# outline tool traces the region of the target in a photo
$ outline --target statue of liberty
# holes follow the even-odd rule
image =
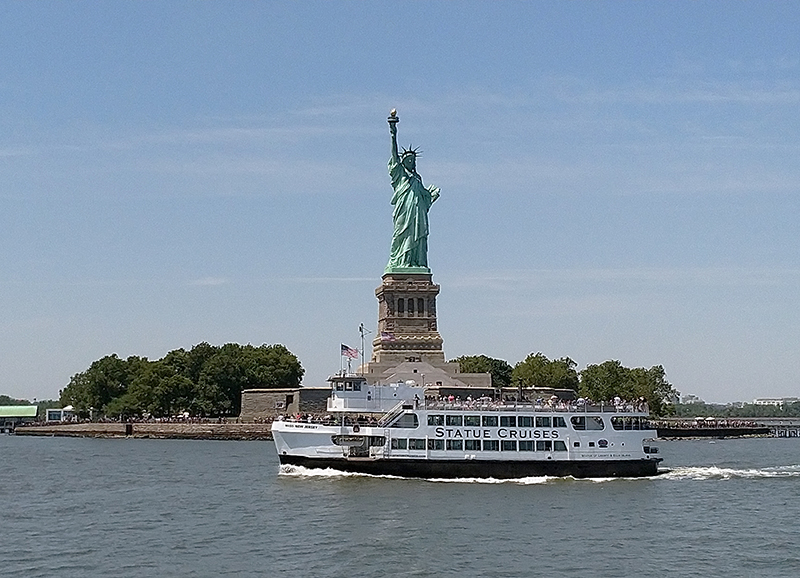
[[[394,193],[392,197],[394,229],[389,260],[384,273],[400,272],[409,273],[429,273],[427,261],[427,241],[429,232],[428,211],[433,202],[439,197],[440,191],[437,187],[423,185],[421,176],[416,172],[416,161],[419,151],[413,148],[405,149],[398,154],[397,139],[397,124],[399,120],[394,109],[388,119],[391,136],[391,157],[388,163],[388,168]]]

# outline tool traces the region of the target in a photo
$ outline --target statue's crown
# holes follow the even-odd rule
[[[408,149],[404,148],[401,154],[401,158],[405,158],[407,156],[411,156],[415,157],[421,156],[422,151],[417,148],[413,148],[413,145],[410,145]]]

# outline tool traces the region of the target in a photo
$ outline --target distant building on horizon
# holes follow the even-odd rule
[[[796,397],[785,397],[783,398],[757,398],[753,400],[753,405],[770,406],[776,406],[781,408],[789,404],[800,402],[800,398]]]

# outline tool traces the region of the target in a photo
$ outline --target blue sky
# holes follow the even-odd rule
[[[629,366],[662,365],[675,388],[715,402],[800,394],[800,171],[798,167],[800,86],[800,7],[797,3],[643,2],[0,2],[0,395],[53,399],[75,374],[103,355],[162,357],[167,351],[201,342],[283,343],[302,360],[308,385],[319,385],[340,367],[339,343],[359,346],[357,326],[377,327],[375,292],[388,257],[391,229],[387,112],[398,108],[400,144],[421,146],[420,174],[443,191],[430,213],[429,261],[440,290],[438,315],[447,358],[483,353],[515,363],[532,352],[572,357],[580,367],[614,358]]]

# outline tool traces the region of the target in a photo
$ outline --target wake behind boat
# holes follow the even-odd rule
[[[368,474],[428,478],[488,478],[509,479],[535,476],[612,477],[637,477],[657,475],[660,460],[646,406],[630,404],[591,405],[572,402],[511,402],[487,399],[440,399],[426,395],[426,389],[413,382],[371,386],[363,376],[339,375],[329,378],[331,389],[327,418],[299,420],[284,418],[273,422],[272,431],[281,464]]]

